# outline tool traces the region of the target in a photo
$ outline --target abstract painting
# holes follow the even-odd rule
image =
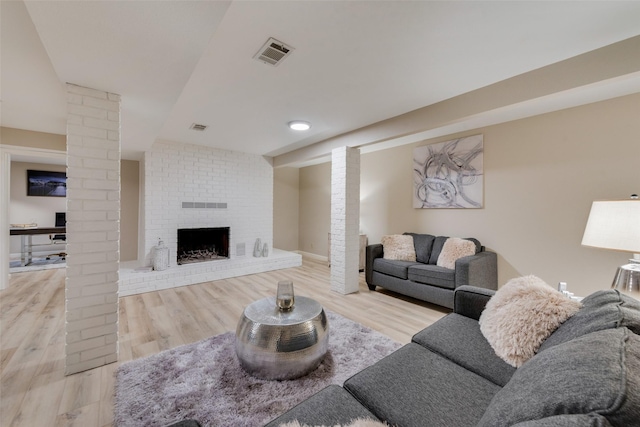
[[[444,142],[415,148],[413,169],[414,185],[413,208],[483,208],[483,135],[475,135]]]

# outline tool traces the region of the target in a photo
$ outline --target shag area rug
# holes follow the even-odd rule
[[[330,384],[341,385],[349,377],[399,348],[400,344],[373,330],[336,314],[325,310],[330,324],[328,353],[318,368],[303,378],[284,381],[268,381],[255,378],[247,374],[240,366],[235,353],[235,332],[229,332],[195,343],[171,349],[149,357],[132,361],[121,365],[116,372],[115,401],[115,423],[117,427],[134,426],[167,426],[175,422],[186,419],[197,419],[203,427],[212,426],[255,427],[263,425],[269,421]]]

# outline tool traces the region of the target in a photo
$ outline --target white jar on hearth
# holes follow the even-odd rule
[[[152,256],[153,262],[153,269],[157,271],[161,271],[167,269],[169,266],[169,248],[165,246],[162,240],[159,240],[158,245],[153,248],[153,252]]]

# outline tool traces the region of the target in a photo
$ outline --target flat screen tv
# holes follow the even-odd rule
[[[66,197],[66,174],[62,172],[44,171],[32,170],[27,170],[27,196],[34,196],[59,197]]]

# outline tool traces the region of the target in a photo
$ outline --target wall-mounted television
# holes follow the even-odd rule
[[[27,170],[27,196],[65,197],[66,197],[66,174],[63,172]]]

